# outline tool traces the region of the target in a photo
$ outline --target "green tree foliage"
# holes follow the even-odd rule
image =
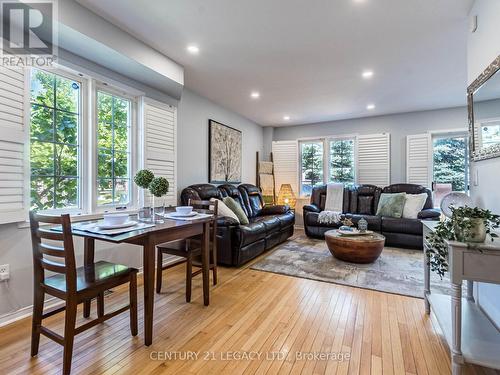
[[[310,194],[312,187],[322,183],[323,181],[323,143],[303,143],[301,146],[301,155],[302,163],[301,161],[302,168],[301,172],[302,184],[302,194]]]
[[[330,142],[330,174],[329,179],[331,182],[352,183],[354,182],[354,140],[336,140]]]
[[[130,102],[126,99],[121,98],[98,90],[97,97],[98,123],[97,127],[98,151],[98,204],[103,205],[115,203],[127,203],[129,199],[129,157],[128,148],[129,141],[128,137],[129,131],[129,112]]]
[[[78,142],[78,135],[80,119],[80,84],[60,76],[39,70],[32,70],[31,86],[30,160],[31,164],[31,207],[37,210],[78,207],[79,186],[78,165],[80,146]],[[128,100],[105,93],[97,92],[98,114],[97,135],[98,151],[98,204],[121,203],[128,203],[129,171],[129,118],[130,104]]]
[[[463,137],[459,137],[455,138],[439,138],[434,140],[434,150],[433,154],[434,172],[434,181],[437,183],[451,183],[453,191],[465,191],[466,189],[465,183],[466,169],[467,167],[466,160],[467,140]]]
[[[79,105],[79,85],[71,81],[50,73],[34,70],[31,85],[31,144],[30,148],[31,160],[31,207],[38,210],[57,208],[73,207],[78,205],[78,154],[79,150],[78,139]]]

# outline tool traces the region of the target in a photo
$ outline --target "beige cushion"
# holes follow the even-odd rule
[[[218,200],[218,216],[222,216],[229,217],[235,220],[239,223],[240,223],[239,219],[238,218],[234,212],[230,209],[227,206],[222,200]],[[215,198],[211,198],[210,201],[215,201]]]
[[[404,207],[403,212],[403,218],[414,219],[418,219],[418,214],[423,208],[427,199],[427,193],[423,193],[419,194],[406,194],[406,198]]]

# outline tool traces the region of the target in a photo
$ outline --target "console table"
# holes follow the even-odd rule
[[[452,375],[460,375],[465,362],[495,369],[500,369],[500,332],[475,302],[472,291],[474,281],[500,284],[500,241],[496,241],[480,244],[468,244],[452,241],[448,242],[449,255],[449,273],[452,291],[452,296],[448,296],[432,293],[430,289],[430,268],[424,255],[425,285],[424,297],[426,313],[430,314],[431,306],[451,350],[452,364]],[[424,253],[430,248],[425,236],[434,230],[436,223],[424,222]],[[467,283],[467,297],[462,299],[462,284],[465,279]]]

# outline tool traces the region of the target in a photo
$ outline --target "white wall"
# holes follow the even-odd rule
[[[184,89],[178,108],[178,185],[180,190],[187,186],[192,184],[209,182],[208,169],[208,120],[211,119],[242,131],[242,182],[255,183],[256,165],[255,159],[256,151],[263,151],[263,127],[237,114],[218,105],[188,89]]]
[[[467,130],[467,111],[465,107],[452,108],[437,110],[406,113],[339,121],[327,122],[295,126],[279,127],[274,128],[273,141],[300,139],[301,138],[351,134],[370,134],[388,132],[391,137],[391,183],[406,182],[406,136],[431,131],[462,129]]]
[[[500,40],[499,36],[500,14],[500,0],[476,0],[470,12],[470,16],[478,15],[478,30],[474,33],[469,33],[467,44],[468,82],[472,83],[495,58],[500,55]],[[500,158],[471,163],[471,177],[478,176],[479,185],[471,187],[471,194],[474,201],[477,205],[488,208],[495,212],[500,214],[500,194],[498,189],[500,182]],[[499,327],[500,325],[500,286],[485,284],[480,284],[477,289],[479,302],[483,308]]]

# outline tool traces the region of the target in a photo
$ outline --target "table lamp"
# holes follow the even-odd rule
[[[291,209],[295,208],[296,200],[296,199],[295,195],[291,186],[291,184],[282,184],[279,191],[277,202],[277,204],[282,205],[286,205],[290,206]]]

